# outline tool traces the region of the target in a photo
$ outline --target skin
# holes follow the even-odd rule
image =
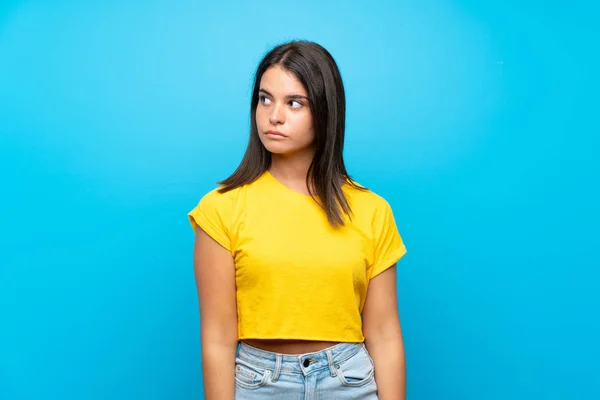
[[[314,156],[315,151],[314,147],[315,135],[307,93],[301,82],[290,72],[277,65],[268,69],[262,76],[260,85],[259,102],[256,111],[256,119],[259,137],[264,146],[273,155],[270,170],[271,174],[291,189],[308,195],[308,189],[305,181],[309,166]],[[287,137],[281,139],[277,139],[270,137],[265,133],[271,130],[279,131]]]
[[[200,306],[203,374],[205,397],[209,399],[234,399],[234,373],[237,344],[237,316],[235,292],[235,266],[230,252],[222,247],[198,227],[196,237],[194,255],[194,267]],[[279,66],[273,66],[263,74],[260,84],[260,97],[256,112],[256,118],[259,137],[265,148],[272,153],[272,163],[269,171],[278,180],[292,190],[305,194],[309,193],[306,183],[307,171],[315,152],[314,148],[315,134],[306,91],[302,84],[293,74]],[[363,331],[367,348],[375,363],[377,388],[380,400],[405,398],[405,355],[397,304],[396,281],[396,266],[394,265],[370,281],[363,313]],[[244,340],[252,346],[277,353],[297,354],[320,351],[337,343],[331,342],[288,340],[256,340]],[[268,131],[277,131],[283,134],[283,138],[268,136]]]

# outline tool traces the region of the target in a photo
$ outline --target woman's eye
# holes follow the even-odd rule
[[[261,96],[263,95],[259,96],[259,102],[263,104],[268,104],[270,103],[270,99],[269,99],[265,96]]]
[[[294,108],[298,108],[302,107],[302,103],[298,102],[299,101],[292,100],[290,103],[293,109]]]

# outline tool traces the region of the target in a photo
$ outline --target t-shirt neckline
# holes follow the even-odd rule
[[[279,186],[285,190],[294,194],[302,197],[311,199],[313,197],[309,194],[305,194],[292,189],[287,186],[272,175],[269,170],[265,170],[265,175],[267,176]]]

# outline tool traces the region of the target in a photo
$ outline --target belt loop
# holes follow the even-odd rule
[[[329,367],[332,378],[333,377],[337,376],[337,372],[335,366],[334,367],[333,357],[330,349],[327,349],[326,352],[328,360]]]
[[[282,354],[276,354],[276,363],[275,370],[273,374],[273,376],[271,380],[272,382],[276,382],[280,374],[281,369],[282,365]]]

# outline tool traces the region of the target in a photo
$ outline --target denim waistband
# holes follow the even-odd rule
[[[280,373],[301,373],[305,375],[325,369],[330,369],[331,375],[336,376],[336,364],[341,363],[352,357],[365,347],[364,343],[340,343],[328,348],[315,352],[299,354],[282,354],[259,349],[251,346],[241,341],[238,356],[240,362],[247,363],[254,366],[272,370],[277,375]]]

